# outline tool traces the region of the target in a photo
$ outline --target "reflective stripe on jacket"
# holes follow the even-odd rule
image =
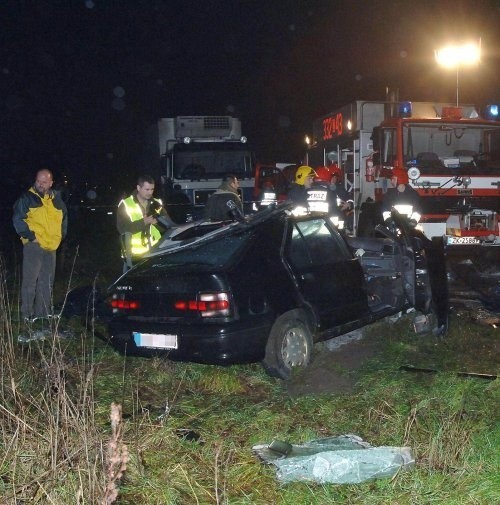
[[[329,198],[329,193],[326,189],[318,188],[312,188],[308,189],[308,199],[307,201],[310,212],[317,212],[328,213],[330,205]]]
[[[150,248],[158,242],[161,237],[161,234],[158,228],[154,225],[150,225],[144,232],[138,232],[131,235],[130,246],[130,253],[134,256],[139,256],[148,252]],[[119,203],[119,205],[123,204],[127,214],[132,222],[144,219],[143,210],[139,203],[134,199],[133,194]],[[160,205],[162,205],[161,200],[153,199]]]

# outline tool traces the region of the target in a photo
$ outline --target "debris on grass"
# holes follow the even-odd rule
[[[497,380],[497,375],[485,373],[467,372],[458,372],[455,374],[459,377],[474,378],[478,378],[488,380]],[[399,371],[405,371],[421,373],[430,373],[432,374],[440,372],[438,370],[429,368],[416,367],[412,365],[403,365],[399,367]]]
[[[359,436],[349,434],[341,436],[314,440],[301,445],[296,445],[276,440],[267,445],[257,445],[252,448],[257,457],[266,463],[276,466],[278,480],[284,483],[296,481],[307,481],[322,484],[326,483],[347,484],[359,483],[376,478],[391,477],[397,474],[400,470],[407,469],[413,465],[415,460],[409,447],[392,447],[388,446],[374,447],[362,440]]]

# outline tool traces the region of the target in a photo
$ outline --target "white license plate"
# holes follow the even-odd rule
[[[178,340],[177,335],[173,334],[157,334],[147,333],[133,332],[133,335],[136,346],[141,347],[157,348],[166,349],[178,349]]]
[[[322,201],[326,201],[327,197],[327,192],[325,191],[308,191],[308,200],[312,200],[317,201],[321,200]]]
[[[478,239],[474,237],[466,237],[468,236],[462,237],[449,237],[451,236],[447,237],[447,243],[448,245],[457,244],[478,244],[480,243]]]

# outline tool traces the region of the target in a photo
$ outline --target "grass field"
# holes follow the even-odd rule
[[[404,319],[395,324],[377,323],[366,332],[363,341],[379,350],[356,371],[354,391],[347,393],[329,392],[289,395],[286,383],[266,376],[258,364],[225,368],[122,356],[114,352],[99,335],[105,335],[105,329],[92,319],[61,321],[75,330],[72,339],[55,338],[21,345],[17,343],[16,302],[2,274],[0,297],[0,369],[0,503],[4,504],[287,504],[500,504],[500,464],[499,381],[462,375],[457,372],[498,374],[498,328],[473,322],[468,312],[452,312],[449,335],[441,341],[431,336],[415,336]],[[279,484],[273,467],[262,464],[252,452],[252,446],[277,439],[296,444],[346,433],[356,434],[373,445],[411,446],[417,464],[409,471],[398,473],[395,477],[351,485],[301,483]],[[353,372],[335,361],[336,353],[322,349],[339,373],[348,375]],[[421,372],[400,370],[402,364],[432,370]]]

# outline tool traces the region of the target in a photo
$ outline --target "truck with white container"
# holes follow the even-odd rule
[[[152,168],[151,172],[159,175],[163,183],[164,191],[170,214],[179,215],[178,220],[199,217],[208,198],[218,187],[224,174],[231,173],[239,178],[245,208],[250,208],[254,184],[255,166],[254,155],[242,133],[240,119],[230,116],[178,116],[169,118],[162,118],[149,128],[146,141],[149,158],[145,164]]]

